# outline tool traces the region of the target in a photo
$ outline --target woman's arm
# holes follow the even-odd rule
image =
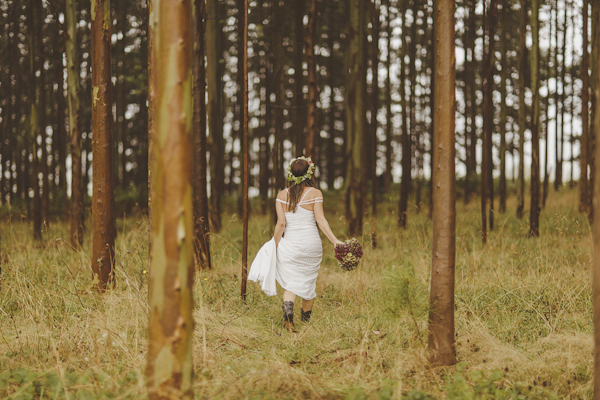
[[[281,239],[286,225],[285,217],[285,213],[283,208],[283,204],[279,202],[276,202],[277,223],[276,224],[274,232],[274,238],[277,246]]]
[[[334,245],[342,243],[341,241],[336,238],[329,225],[327,220],[324,215],[323,202],[319,202],[314,204],[314,213],[316,221],[318,225],[321,230],[325,235]]]

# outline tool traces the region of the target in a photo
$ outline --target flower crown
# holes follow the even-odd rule
[[[304,181],[311,178],[312,174],[314,173],[315,167],[314,163],[312,162],[311,157],[306,158],[303,156],[301,156],[292,160],[287,168],[287,174],[286,179],[291,182],[294,182],[295,184],[299,184]],[[291,167],[294,162],[299,160],[303,160],[308,162],[309,166],[306,172],[303,176],[295,177],[291,171]]]

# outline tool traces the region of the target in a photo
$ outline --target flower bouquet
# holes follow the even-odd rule
[[[338,261],[339,266],[344,270],[349,271],[354,270],[358,265],[363,255],[363,251],[362,246],[357,239],[353,238],[346,241],[342,244],[335,245],[335,256]]]

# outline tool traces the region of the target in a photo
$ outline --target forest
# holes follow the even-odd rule
[[[593,0],[305,0],[0,0],[0,398],[125,398],[540,399],[600,399],[600,241],[598,203],[600,196],[600,148],[594,142],[600,123],[600,2]],[[275,197],[287,185],[286,170],[291,160],[303,155],[313,157],[316,185],[323,193],[325,214],[339,238],[358,238],[365,251],[357,271],[340,270],[331,245],[324,240],[313,320],[298,324],[298,333],[287,333],[280,316],[281,296],[269,297],[247,280],[249,265],[261,246],[273,236],[276,224]]]

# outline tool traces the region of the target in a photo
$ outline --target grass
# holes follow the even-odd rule
[[[527,238],[527,219],[515,219],[515,198],[509,200],[507,214],[496,214],[496,229],[489,234],[487,247],[481,246],[478,202],[457,203],[456,322],[458,366],[431,369],[426,360],[428,297],[431,256],[431,224],[426,211],[410,213],[407,231],[397,229],[396,198],[384,198],[379,208],[379,249],[370,248],[370,222],[367,218],[362,241],[366,254],[357,271],[345,272],[337,267],[331,244],[324,241],[324,257],[317,285],[317,296],[311,324],[297,323],[299,333],[289,334],[282,329],[281,296],[266,297],[255,283],[249,283],[248,302],[240,302],[241,222],[237,214],[223,214],[223,231],[212,236],[213,271],[199,271],[195,283],[194,385],[196,398],[299,399],[549,399],[589,399],[592,395],[591,228],[585,217],[577,212],[577,193],[566,190],[558,194],[552,193],[541,217],[541,238]],[[0,398],[145,398],[144,373],[147,344],[147,219],[140,215],[117,220],[117,286],[102,295],[92,293],[88,239],[81,252],[73,252],[67,242],[68,224],[54,222],[44,233],[44,242],[33,242],[31,226],[12,214],[1,221],[2,246],[5,254],[0,284]],[[250,223],[250,261],[272,232],[271,218],[254,213]],[[341,193],[325,193],[327,214],[334,231],[341,239],[345,230]]]

